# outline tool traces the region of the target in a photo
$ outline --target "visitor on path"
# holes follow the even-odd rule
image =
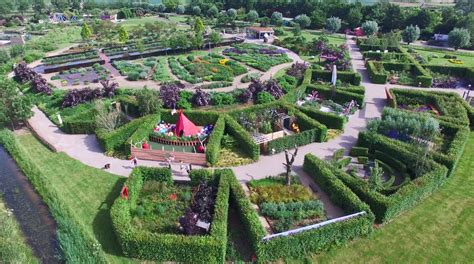
[[[183,171],[185,170],[185,166],[182,160],[180,160],[180,171],[183,175]]]
[[[108,163],[104,165],[104,169],[110,169],[110,163]]]
[[[132,164],[136,167],[138,164],[138,160],[136,156],[135,155],[132,159]]]

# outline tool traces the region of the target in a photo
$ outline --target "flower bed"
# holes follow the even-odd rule
[[[287,186],[283,175],[276,177],[270,177],[259,180],[252,180],[247,183],[250,190],[250,199],[254,204],[258,205],[260,214],[266,218],[275,232],[282,232],[287,230],[317,223],[325,220],[325,216],[324,207],[321,201],[315,198],[310,190],[309,190],[301,184],[296,176],[292,176],[292,184]]]
[[[95,64],[91,67],[87,67],[78,69],[72,69],[60,72],[52,77],[51,76],[51,80],[61,80],[62,85],[79,85],[81,84],[86,85],[90,83],[97,83],[101,80],[105,80],[109,79],[108,77],[109,71],[105,68],[99,64]]]
[[[236,62],[228,60],[221,56],[216,54],[210,54],[206,56],[194,56],[190,55],[185,57],[183,56],[177,58],[177,60],[186,71],[192,76],[199,80],[206,81],[219,81],[232,82],[234,77],[243,74],[247,72],[246,69]]]
[[[286,63],[291,61],[284,50],[269,46],[264,45],[250,44],[237,44],[229,48],[224,50],[223,54],[248,65],[259,70],[264,71],[268,71],[272,67],[281,64]]]

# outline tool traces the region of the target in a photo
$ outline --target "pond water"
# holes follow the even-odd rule
[[[35,255],[39,258],[42,263],[62,263],[58,256],[60,255],[59,246],[56,234],[56,224],[47,207],[43,202],[30,183],[17,166],[15,162],[0,145],[0,192],[7,208],[13,209],[13,213],[16,218],[29,246],[31,247]]]

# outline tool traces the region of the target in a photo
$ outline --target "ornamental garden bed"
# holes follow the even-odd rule
[[[148,57],[150,58],[136,60],[132,61],[117,61],[117,60],[112,63],[114,67],[118,69],[121,75],[126,76],[129,81],[147,80],[151,79],[157,82],[164,83],[172,81],[171,77],[166,66],[166,61],[164,58],[154,57]]]
[[[253,68],[257,69],[261,71],[268,71],[271,67],[292,61],[287,55],[285,51],[272,46],[252,44],[236,44],[229,48],[225,49],[223,52],[224,55],[228,56]]]
[[[225,247],[227,239],[227,224],[229,189],[228,180],[229,176],[227,171],[217,171],[213,173],[206,171],[197,171],[190,174],[191,182],[184,184],[173,183],[170,169],[137,167],[124,184],[122,195],[118,197],[111,209],[111,216],[114,229],[125,256],[129,257],[147,260],[163,261],[216,263],[223,262],[225,257]]]
[[[258,206],[260,215],[264,217],[270,225],[270,233],[277,233],[301,227],[318,223],[326,220],[324,205],[311,191],[301,184],[298,177],[292,175],[291,184],[287,185],[285,175],[270,177],[258,180],[252,180],[247,183],[249,190],[249,197],[252,203]]]
[[[97,83],[101,80],[108,80],[110,71],[99,64],[95,64],[91,67],[87,67],[76,69],[72,69],[60,72],[55,75],[51,77],[51,80],[60,80],[61,84],[66,86],[77,85],[87,85],[91,83]]]
[[[184,78],[184,80],[192,82],[215,81],[219,81],[232,82],[235,76],[243,74],[247,72],[246,68],[242,66],[238,63],[225,58],[217,54],[212,54],[212,53],[205,56],[196,56],[192,55],[186,56],[181,56],[176,59],[169,58],[171,70],[180,78]],[[180,65],[175,64],[177,60]]]

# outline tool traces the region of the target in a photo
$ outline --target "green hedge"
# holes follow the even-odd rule
[[[306,92],[306,88],[311,82],[312,74],[312,70],[308,68],[305,72],[303,79],[300,85],[294,89],[291,90],[286,94],[282,97],[282,100],[287,102],[290,103],[294,103],[301,98],[298,97],[304,96],[305,90]]]
[[[139,193],[146,179],[143,173],[143,166],[134,171],[125,183],[129,188],[129,200],[118,198],[115,202],[111,209],[111,214],[114,230],[126,256],[140,259],[153,260],[162,262],[167,261],[189,263],[224,263],[226,250],[227,236],[227,228],[229,197],[230,190],[229,185],[229,181],[232,177],[232,172],[228,170],[216,171],[216,176],[219,180],[213,218],[209,235],[203,236],[189,236],[177,234],[162,234],[143,231],[132,224],[132,219],[131,212],[136,204]],[[163,176],[163,169],[149,168],[150,172],[146,174],[159,179]],[[153,176],[152,170],[161,176]]]
[[[366,64],[367,71],[372,83],[380,84],[384,84],[387,82],[388,74],[386,73],[382,73],[378,71],[373,61],[367,61]]]
[[[384,51],[383,47],[380,45],[370,45],[361,43],[357,45],[359,46],[360,51],[374,51],[379,50],[382,52]],[[398,52],[401,50],[397,47],[387,47],[386,49],[390,52]]]
[[[128,153],[127,149],[129,148],[130,144],[128,140],[133,133],[142,125],[142,123],[146,121],[148,117],[144,117],[135,119],[128,123],[111,132],[97,129],[95,133],[100,144],[106,153],[116,152],[117,151],[123,153]]]
[[[312,91],[316,91],[322,95],[323,95],[325,99],[330,99],[338,103],[343,105],[351,100],[355,100],[358,104],[361,109],[364,105],[364,95],[365,89],[363,86],[351,87],[336,88],[335,94],[333,96],[333,89],[328,85],[312,84],[307,87],[307,93],[310,93]]]
[[[222,138],[224,134],[225,130],[225,116],[221,116],[217,121],[214,126],[214,128],[209,138],[206,148],[206,159],[209,164],[212,165],[216,164],[219,158],[220,151]]]
[[[431,87],[432,85],[433,79],[430,73],[430,72],[423,68],[423,66],[407,52],[404,48],[400,47],[400,52],[406,55],[410,62],[414,64],[412,70],[413,72],[416,76],[416,83],[420,83],[422,88],[423,87]]]
[[[127,142],[129,144],[135,144],[144,140],[144,139],[148,140],[149,138],[150,133],[152,132],[156,125],[161,119],[161,114],[153,114],[155,115],[150,115],[145,117],[142,122],[128,139]],[[129,154],[131,149],[127,148],[128,150],[127,154]]]
[[[343,116],[342,116],[332,113],[325,112],[314,109],[310,107],[298,107],[297,109],[299,110],[308,116],[314,119],[323,124],[328,128],[332,129],[336,129],[343,130],[347,120],[348,119]]]
[[[225,125],[225,133],[232,136],[239,142],[239,146],[251,159],[255,161],[259,159],[260,155],[260,147],[253,140],[249,134],[235,119],[230,116],[226,116],[225,119],[226,124]]]
[[[188,110],[184,110],[184,115],[195,124],[199,126],[202,126],[210,124],[214,124],[216,123],[218,118],[219,118],[219,113],[211,111],[204,111]],[[172,115],[171,110],[167,109],[163,109],[161,112],[161,120],[162,120],[169,123],[175,123],[178,119],[179,115],[177,114]]]
[[[436,190],[439,186],[445,182],[449,170],[444,166],[430,160],[431,170],[406,184],[400,188],[392,195],[386,196],[381,193],[369,190],[368,183],[349,175],[341,170],[334,169],[333,172],[353,191],[364,201],[369,205],[376,216],[377,222],[384,222],[389,221],[399,214],[407,210],[424,198]],[[403,142],[392,140],[382,136],[378,136],[368,132],[361,132],[359,135],[359,142],[368,147],[371,153],[379,152],[392,157],[395,157],[406,166],[408,171],[413,171],[417,158],[416,153],[406,148]],[[381,160],[394,168],[398,168],[380,157],[376,155],[376,158]]]
[[[122,111],[123,111],[129,115],[137,117],[141,115],[140,114],[138,102],[135,96],[127,95],[118,95],[120,96],[116,96],[116,100],[121,104],[121,107]]]
[[[350,151],[349,155],[353,157],[360,157],[358,156],[368,157],[369,153],[368,152],[368,148],[362,147],[352,147]]]
[[[360,85],[361,79],[361,78],[360,74],[356,72],[338,71],[337,74],[337,80],[339,80],[344,83],[349,83],[353,85]],[[312,70],[312,79],[314,80],[321,79],[329,83],[332,79],[332,71],[318,70]]]
[[[29,157],[28,153],[22,148],[12,132],[3,129],[0,133],[0,143],[13,158],[18,166],[28,178],[30,182],[41,196],[43,200],[47,205],[56,222],[58,239],[62,250],[62,255],[67,263],[107,263],[105,253],[96,245],[100,245],[96,238],[88,233],[81,224],[75,221],[76,217],[73,208],[66,207],[59,197],[56,190],[50,187],[51,185],[43,173]]]

